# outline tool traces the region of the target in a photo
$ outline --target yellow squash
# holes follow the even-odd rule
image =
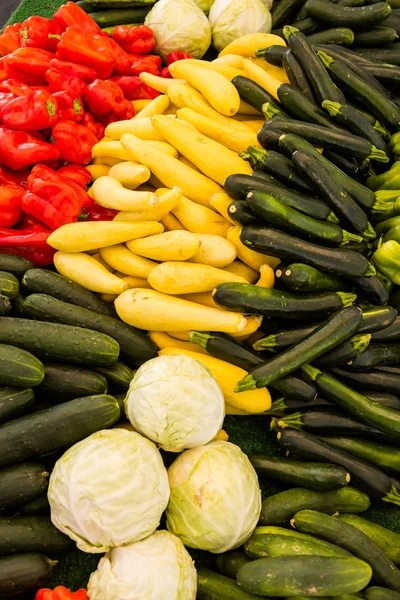
[[[211,292],[205,292],[199,293],[188,294],[180,296],[182,300],[186,300],[200,305],[205,306],[212,308],[219,308],[219,306],[214,302],[213,297]],[[172,334],[169,332],[170,336]]]
[[[226,64],[218,62],[210,62],[202,60],[194,59],[185,59],[187,60],[186,64],[192,64],[202,68],[213,70],[218,72],[224,76],[230,81],[236,76],[245,75],[242,69],[236,68],[231,65]]]
[[[259,273],[255,270],[240,260],[236,260],[231,264],[224,268],[226,270],[242,277],[249,283],[253,284],[257,281],[259,277]]]
[[[140,99],[132,101],[132,104],[135,110],[135,114],[137,114],[147,106],[152,100],[150,99]]]
[[[267,264],[263,264],[260,268],[260,277],[256,284],[258,286],[267,288],[272,289],[275,283],[275,274],[273,268]]]
[[[151,271],[156,265],[158,264],[150,260],[136,255],[125,246],[121,244],[107,247],[100,250],[100,255],[105,262],[118,271],[130,276],[146,279]]]
[[[114,269],[107,264],[101,257],[100,253],[98,252],[94,254],[91,254],[91,257],[98,261],[100,264],[110,272],[116,274],[114,275],[119,276],[119,273],[117,272],[114,273]]]
[[[247,372],[241,368],[214,357],[196,352],[189,351],[171,347],[165,348],[159,352],[159,355],[184,354],[197,360],[208,368],[219,384],[223,392],[226,403],[241,410],[254,414],[261,413],[269,409],[271,405],[271,396],[266,388],[237,393],[233,390],[239,380],[246,376]]]
[[[212,107],[223,115],[230,116],[238,112],[240,104],[240,98],[238,92],[231,82],[218,72],[191,64],[185,64],[187,61],[178,61],[169,66],[171,74],[175,78],[181,78],[187,81],[196,89],[202,93],[202,94]]]
[[[222,441],[227,441],[229,440],[229,436],[227,432],[226,431],[221,429],[216,435],[213,439],[213,441],[221,440]]]
[[[168,78],[159,77],[150,73],[143,72],[138,76],[144,84],[164,94],[167,93],[170,85],[176,82],[183,85],[187,85],[185,80],[179,80]]]
[[[174,230],[165,232],[160,234],[132,241],[129,246],[133,253],[149,258],[156,261],[185,261],[195,256],[200,249],[201,243],[198,237],[194,234],[184,230]]]
[[[165,194],[159,197],[159,204],[153,208],[147,210],[134,212],[130,211],[121,211],[114,217],[113,221],[160,221],[174,209],[178,204],[182,196],[180,189],[176,187],[171,190],[167,190]]]
[[[228,210],[230,205],[233,201],[231,197],[227,194],[225,192],[221,192],[213,195],[210,201],[211,206],[216,210],[228,221],[235,226],[235,223],[231,217]]]
[[[268,264],[273,267],[277,266],[279,264],[280,260],[274,257],[264,255],[254,251],[243,244],[240,239],[241,226],[237,225],[230,229],[227,234],[227,239],[236,247],[238,258],[241,260],[253,269],[259,271],[262,264]]]
[[[236,257],[236,250],[232,243],[223,237],[209,234],[197,234],[196,236],[199,241],[200,246],[194,255],[190,258],[190,262],[203,264],[218,268],[223,268],[232,263]]]
[[[152,125],[151,117],[145,117],[147,118],[126,120],[112,123],[106,127],[106,131],[108,136],[118,141],[124,134],[129,133],[134,135],[143,140],[165,141],[165,140]]]
[[[122,136],[121,141],[124,146],[132,153],[133,160],[139,161],[147,166],[152,172],[166,187],[170,188],[177,186],[182,190],[183,194],[194,201],[207,206],[209,205],[209,200],[213,194],[222,191],[219,185],[199,172],[195,171],[175,158],[168,155],[135,136],[129,134]],[[164,118],[169,120],[169,116]],[[185,131],[190,132],[189,128]]]
[[[91,164],[86,166],[86,169],[90,172],[92,179],[92,181],[96,181],[98,178],[106,176],[109,174],[110,166],[103,164]]]
[[[242,332],[233,334],[231,335],[237,339],[243,340],[246,339],[256,331],[260,328],[263,319],[262,316],[257,315],[247,316],[247,324],[245,328]]]
[[[153,124],[160,133],[182,154],[198,167],[202,173],[222,186],[229,175],[241,173],[250,175],[253,171],[250,165],[235,153],[219,143],[201,134],[196,130],[188,129],[176,120],[170,119],[166,116],[162,115],[153,116]]]
[[[213,64],[221,64],[228,65],[237,69],[238,69],[242,70],[243,62],[243,57],[237,54],[229,54],[221,55],[217,58],[212,61]]]
[[[151,287],[147,280],[147,279],[125,275],[124,273],[119,272],[115,272],[114,274],[122,279],[127,283],[129,284],[129,289],[136,288],[140,288],[151,289]]]
[[[128,161],[132,159],[129,153],[122,145],[118,140],[114,140],[112,141],[101,141],[94,145],[92,149],[92,154],[93,158],[99,157],[104,159],[109,157],[123,161]]]
[[[282,86],[282,82],[274,77],[250,60],[244,58],[243,65],[244,63],[245,76],[257,83],[272,95],[275,99],[279,101],[277,91],[281,84]]]
[[[184,331],[188,330],[209,331],[217,331],[229,333],[241,331],[246,327],[246,319],[240,314],[207,307],[151,290],[134,289],[123,293],[115,301],[115,307],[120,318],[125,322],[139,329],[165,331]]]
[[[178,348],[184,350],[202,352],[200,353],[206,354],[205,350],[197,345],[190,342],[178,340],[170,336],[164,332],[153,331],[149,331],[149,336],[153,341],[159,349],[170,347]]]
[[[65,252],[83,252],[103,248],[111,245],[118,244],[141,237],[157,234],[163,232],[163,226],[159,223],[155,221],[149,221],[136,223],[132,222],[99,221],[97,222],[77,222],[64,225],[50,234],[47,239],[47,243],[58,250]]]
[[[126,188],[131,190],[135,189],[144,183],[149,180],[151,174],[149,169],[145,166],[132,161],[124,161],[110,168],[108,175],[116,179]]]
[[[179,154],[177,150],[167,142],[154,140],[149,140],[150,144],[159,149],[176,158],[178,158]]]
[[[257,134],[263,126],[265,123],[265,121],[257,119],[254,119],[249,121],[247,120],[243,121],[244,124]],[[257,141],[258,148],[259,147],[260,147],[258,143]]]
[[[245,101],[241,100],[240,107],[238,113],[242,115],[257,116],[261,117],[262,116],[260,112],[255,108],[249,104],[248,105]]]
[[[183,262],[170,262],[161,263],[153,269],[148,276],[148,280],[151,286],[156,290],[163,293],[176,295],[212,291],[218,284],[231,282],[248,283],[245,279],[241,277],[220,269],[203,264],[199,264]]]
[[[97,203],[103,207],[123,211],[133,211],[146,210],[155,206],[158,204],[158,198],[150,192],[146,192],[126,189],[118,180],[109,176],[99,178],[93,183],[92,190],[93,196]]]
[[[185,230],[185,229],[178,219],[171,213],[170,213],[166,215],[165,216],[161,221],[166,231],[181,231]]]
[[[148,105],[143,108],[141,112],[133,117],[133,119],[137,119],[147,117],[152,117],[153,115],[160,114],[164,113],[168,108],[170,103],[168,96],[164,95],[160,95],[153,99]]]
[[[81,285],[87,289],[94,292],[110,294],[119,294],[128,289],[129,284],[111,273],[95,259],[87,254],[83,253],[68,253],[59,251],[54,254],[54,265],[59,273],[69,279]]]
[[[219,53],[219,57],[229,54],[239,55],[243,57],[255,57],[258,50],[274,45],[286,46],[286,42],[281,37],[274,34],[266,33],[252,33],[240,37],[229,44]]]

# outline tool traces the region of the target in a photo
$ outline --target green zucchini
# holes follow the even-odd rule
[[[369,277],[365,277],[355,278],[354,281],[356,288],[361,292],[360,296],[368,301],[372,304],[377,305],[385,305],[389,300],[389,292],[377,274],[377,275]]]
[[[58,404],[81,397],[99,394],[103,394],[107,392],[107,379],[102,375],[86,369],[64,365],[49,363],[44,363],[45,376],[41,384],[36,388],[38,397],[53,405]]]
[[[400,593],[393,590],[390,590],[386,588],[375,586],[367,588],[364,592],[364,595],[367,600],[400,600]]]
[[[39,553],[22,553],[20,554],[0,557],[0,597],[4,600],[10,600],[16,598],[32,598],[34,593],[40,588],[44,587],[48,582],[50,578],[52,569],[56,562]]]
[[[141,7],[131,8],[117,8],[89,13],[89,15],[101,28],[125,24],[134,23],[140,24],[144,22],[147,15],[151,11],[151,6],[145,6]]]
[[[323,272],[308,265],[297,263],[292,263],[282,273],[282,279],[285,285],[293,292],[306,293],[349,291],[351,290],[349,283],[345,280],[335,275]]]
[[[116,312],[110,305],[102,301],[98,296],[74,282],[57,273],[44,269],[35,268],[27,270],[22,279],[23,286],[30,292],[35,292],[49,295],[61,300],[75,305],[80,306],[97,313],[109,316],[115,316]]]
[[[373,333],[384,329],[392,325],[397,317],[397,310],[391,306],[385,306],[383,307],[376,307],[364,309],[362,316],[362,322],[358,331],[358,333]]]
[[[398,36],[396,30],[388,26],[381,25],[381,26],[372,27],[370,30],[365,31],[357,32],[354,37],[354,45],[360,47],[368,47],[379,48],[387,44],[389,44],[397,40]]]
[[[247,203],[252,213],[257,215],[267,223],[289,233],[299,236],[299,237],[331,246],[345,245],[349,242],[361,242],[363,237],[347,232],[335,223],[324,221],[323,222],[303,214],[295,209],[288,206],[272,195],[257,191],[251,191],[247,197]],[[254,225],[254,223],[244,223],[244,225]]]
[[[120,411],[117,401],[113,397],[105,395],[97,395],[76,399],[11,421],[0,426],[0,448],[4,448],[0,454],[0,467],[9,465],[69,447],[93,433],[102,429],[109,427],[119,419]]]
[[[329,444],[337,447],[351,455],[366,461],[380,468],[387,473],[400,474],[400,450],[393,446],[388,445],[376,440],[371,441],[355,438],[348,438],[336,435],[332,436],[328,435],[320,438]]]
[[[252,536],[244,545],[244,549],[247,555],[253,560],[261,558],[270,557],[274,558],[282,556],[350,556],[350,554],[334,544],[329,544],[316,538],[312,539],[302,537],[300,532],[295,538],[290,536],[275,534],[257,534]]]
[[[327,410],[335,410],[335,404],[317,396],[316,398],[305,403],[291,398],[279,398],[273,401],[269,410],[267,411],[269,415],[276,417],[280,417],[300,411],[306,412],[305,411],[318,409]]]
[[[117,360],[113,365],[96,370],[105,377],[109,384],[112,389],[118,392],[123,391],[127,391],[133,378],[133,373],[132,369],[127,366],[123,363]]]
[[[25,389],[10,387],[2,387],[0,390],[0,422],[6,421],[21,415],[29,410],[33,403],[34,399],[34,394],[32,388]]]
[[[228,206],[228,213],[234,222],[243,225],[250,224],[254,224],[258,222],[258,218],[252,213],[246,201],[239,200],[235,200]],[[278,137],[281,134],[277,133]]]
[[[0,343],[0,385],[27,388],[34,387],[41,383],[44,377],[44,368],[42,363],[34,356],[30,353],[20,348]],[[11,344],[16,342],[12,339],[10,339]]]
[[[223,575],[232,579],[236,580],[236,575],[239,569],[242,565],[247,564],[250,560],[245,553],[236,550],[230,551],[217,555],[216,560],[216,566],[219,572]]]
[[[395,44],[388,45],[382,48],[355,48],[356,54],[360,56],[364,60],[375,63],[379,61],[392,65],[400,66],[400,54],[398,44],[394,43]]]
[[[307,76],[319,105],[326,99],[330,99],[339,102],[344,100],[343,94],[339,88],[335,86],[324,66],[318,63],[318,58],[306,36],[294,27],[286,26],[282,29],[289,48],[293,52]]]
[[[360,355],[351,362],[351,370],[362,371],[370,370],[376,367],[390,365],[397,365],[400,361],[399,357],[400,355],[400,343],[394,343],[390,344],[382,343],[374,343],[369,346],[367,350]]]
[[[351,512],[358,513],[363,512],[368,509],[370,505],[370,501],[367,495],[357,489],[347,486],[337,490],[331,491],[318,491],[301,488],[295,488],[284,491],[269,497],[263,501],[260,519],[260,524],[265,525],[279,525],[288,524],[291,518],[299,511],[306,508],[310,508],[331,514],[338,512]],[[284,431],[282,435],[289,432]]]
[[[11,518],[0,517],[0,554],[11,554],[23,552],[44,552],[52,554],[56,552],[64,552],[70,550],[73,544],[72,540],[56,528],[48,517],[17,517]]]
[[[304,0],[281,0],[272,5],[271,13],[272,21],[272,28],[274,29],[282,26],[291,21],[299,5],[303,4]]]
[[[339,514],[338,518],[361,531],[375,543],[395,564],[400,565],[400,534],[392,531],[368,520],[364,519],[357,515],[351,514]]]
[[[100,333],[93,334],[113,338],[115,344],[121,348],[121,352],[137,365],[139,365],[156,356],[157,348],[150,338],[142,331],[130,326],[118,319],[99,314],[85,308],[64,302],[45,294],[32,294],[24,300],[22,307],[23,314],[29,318],[63,324],[65,326],[74,326],[76,333],[81,328]],[[115,362],[110,360],[97,366],[101,366]],[[75,333],[79,337],[84,333],[80,330],[81,334]]]
[[[334,517],[312,510],[303,510],[295,514],[293,521],[294,526],[302,532],[318,536],[347,550],[360,559],[365,561],[371,566],[373,573],[374,581],[383,585],[391,589],[398,590],[400,587],[400,572],[393,563],[379,547],[362,532],[353,527],[347,523]]]
[[[41,516],[50,514],[50,507],[47,495],[47,492],[39,496],[31,501],[24,505],[19,512],[19,514],[24,515],[34,515],[36,516],[41,515]]]
[[[338,129],[330,119],[329,120],[322,110],[303,93],[299,89],[292,85],[288,84],[281,84],[278,89],[277,92],[279,99],[285,109],[293,116],[301,120],[327,127],[334,130]]]
[[[307,595],[333,596],[361,591],[370,581],[372,574],[371,569],[367,563],[359,559],[350,557],[304,556],[283,556],[275,558],[266,558],[255,560],[240,568],[237,577],[238,585],[246,591],[260,595],[292,597],[302,594]]]
[[[307,35],[319,30],[321,25],[316,21],[310,17],[307,17],[299,19],[297,17],[300,15],[297,15],[296,20],[293,23],[296,28],[303,33]],[[303,5],[304,8],[306,6],[306,2]],[[282,31],[282,37],[284,37]]]
[[[235,76],[232,80],[232,84],[234,85],[242,99],[260,112],[262,112],[262,107],[266,102],[270,102],[278,111],[281,108],[279,102],[266,90],[255,82],[243,76]]]
[[[309,0],[307,3],[307,11],[310,16],[319,22],[336,27],[348,27],[354,30],[363,30],[378,25],[390,15],[391,9],[389,5],[385,2],[378,2],[372,5],[357,7],[342,7],[326,0]]]
[[[55,361],[59,360],[76,364],[81,364],[95,366],[104,366],[112,364],[117,360],[119,353],[119,343],[109,336],[92,330],[74,326],[55,323],[8,317],[0,317],[0,344],[10,343],[33,353],[41,358]]]
[[[299,89],[312,103],[314,100],[313,94],[305,73],[302,67],[293,52],[289,49],[287,50],[283,47],[278,47],[285,50],[283,57],[283,61],[282,65],[286,73],[291,84]]]
[[[316,361],[316,365],[319,367],[331,368],[335,366],[340,366],[355,360],[359,354],[363,353],[369,346],[371,339],[371,334],[365,333],[367,334],[358,334],[347,340],[332,350],[326,353]]]
[[[248,593],[240,589],[235,581],[230,578],[201,567],[197,569],[197,600],[256,600],[260,597]]]
[[[383,343],[381,342],[387,343],[396,342],[400,341],[400,317],[396,317],[393,323],[389,326],[376,332],[371,335],[371,341],[375,343]]]
[[[38,463],[31,462],[27,462],[0,469],[0,512],[4,512],[14,510],[22,506],[35,499],[40,495],[47,491],[49,478],[49,472],[47,472],[44,466]]]
[[[18,277],[22,277],[27,270],[34,268],[34,264],[30,261],[22,257],[13,255],[5,254],[0,253],[0,270],[8,272]]]
[[[11,311],[12,307],[8,297],[3,295],[0,295],[0,316],[7,316]]]
[[[240,238],[243,244],[263,254],[274,256],[288,262],[301,262],[323,271],[345,277],[357,277],[375,275],[375,270],[365,257],[357,252],[343,248],[324,247],[298,238],[268,227],[244,226],[241,231]]]
[[[370,372],[354,372],[342,369],[335,368],[332,369],[332,373],[349,384],[353,387],[360,390],[375,391],[387,393],[400,394],[400,375],[392,373],[375,370],[371,370]]]
[[[0,294],[10,299],[14,298],[18,294],[19,288],[19,283],[17,278],[11,273],[3,271],[0,271]]]
[[[307,382],[300,378],[296,372],[296,376],[290,375],[282,378],[271,383],[270,387],[287,397],[300,400],[307,403],[316,397],[316,388],[309,382]]]
[[[283,67],[283,59],[288,49],[284,46],[277,45],[273,45],[265,48],[260,49],[256,51],[256,57],[265,59],[268,63],[278,67]]]
[[[265,455],[251,454],[249,457],[252,464],[256,471],[262,475],[288,483],[320,491],[333,490],[346,486],[350,480],[350,475],[345,469],[332,464],[299,461],[286,458],[279,458]]]
[[[328,29],[313,33],[307,36],[308,40],[311,45],[316,44],[335,44],[347,46],[351,46],[353,44],[355,36],[352,30],[348,28],[344,27],[336,27],[334,28]]]

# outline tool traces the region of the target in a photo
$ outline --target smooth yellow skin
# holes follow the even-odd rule
[[[190,332],[189,331],[175,332],[170,332],[169,331],[165,332],[167,335],[177,340],[186,341],[190,341],[189,334],[190,336]]]
[[[147,279],[125,275],[124,273],[119,272],[115,271],[114,274],[122,279],[127,283],[129,284],[129,289],[134,288],[140,288],[151,289],[151,287],[147,280]]]
[[[133,117],[133,119],[137,119],[147,117],[152,117],[153,115],[160,114],[164,113],[168,108],[170,103],[168,96],[162,95],[151,100],[151,102],[143,108],[141,112]]]
[[[190,301],[200,305],[219,309],[220,307],[214,302],[213,297],[211,292],[204,292],[202,293],[197,293],[182,295],[181,299]],[[172,334],[169,332],[170,336]]]
[[[123,135],[128,133],[134,135],[143,140],[152,141],[165,141],[165,140],[152,125],[150,117],[138,119],[126,120],[112,123],[106,127],[106,131],[108,136],[116,140],[120,140]]]
[[[170,336],[166,332],[149,331],[149,336],[154,342],[159,349],[167,348],[168,347],[172,347],[184,350],[195,351],[205,354],[207,352],[202,348],[201,348],[196,344],[189,342],[179,340]]]
[[[164,94],[168,93],[169,86],[174,83],[174,81],[184,85],[187,83],[184,79],[180,80],[173,79],[160,77],[149,73],[144,72],[139,75],[139,77],[143,83]]]
[[[222,389],[226,403],[234,407],[247,412],[256,414],[261,413],[269,409],[271,405],[271,396],[266,388],[237,393],[233,391],[237,382],[241,379],[246,376],[247,372],[241,368],[214,357],[196,352],[185,351],[177,348],[165,348],[159,351],[159,355],[183,354],[191,357],[197,360],[207,367],[215,378]]]
[[[120,212],[114,217],[113,221],[160,221],[174,209],[179,203],[182,196],[180,189],[176,187],[171,190],[167,190],[165,194],[159,197],[159,203],[156,207],[143,211],[138,211],[134,212],[130,211],[124,211]]]
[[[145,166],[132,161],[124,161],[110,168],[108,175],[116,179],[126,188],[131,190],[135,189],[150,179],[150,170]]]
[[[176,230],[174,231],[168,231],[158,235],[155,235],[130,242],[130,250],[136,254],[158,261],[185,261],[196,255],[200,249],[201,243],[198,237],[194,234],[184,230]]]
[[[159,203],[156,196],[150,192],[146,192],[126,189],[118,180],[109,176],[98,178],[93,184],[92,189],[93,196],[97,203],[103,207],[123,211],[135,211],[146,210],[155,206]]]
[[[184,79],[200,92],[215,110],[226,116],[231,116],[239,111],[240,99],[238,92],[231,82],[218,72],[191,64],[185,64],[187,61],[178,61],[169,66],[172,77]]]
[[[256,57],[256,51],[274,45],[286,46],[286,42],[280,37],[274,34],[262,33],[252,33],[240,37],[229,44],[219,53],[219,57],[231,54],[239,55],[243,57]]]
[[[86,166],[86,168],[90,173],[93,181],[101,177],[106,176],[109,174],[110,167],[108,165],[102,164],[91,164]]]
[[[275,280],[275,274],[273,268],[267,264],[263,264],[260,268],[260,277],[256,284],[257,286],[264,287],[270,289],[274,288]]]
[[[68,253],[59,251],[54,254],[54,263],[58,272],[69,279],[81,285],[87,289],[94,292],[110,294],[119,294],[128,289],[129,285],[126,282],[112,274],[95,259],[87,254],[83,253]]]
[[[93,146],[92,150],[92,154],[93,158],[99,157],[103,159],[109,157],[123,161],[128,161],[132,159],[128,151],[123,147],[119,141],[114,140],[112,141],[103,141],[99,142]]]
[[[256,64],[252,60],[244,59],[243,63],[245,72],[245,76],[257,83],[272,95],[275,99],[279,101],[277,91],[281,84],[282,86],[282,82],[271,75]]]
[[[238,114],[245,115],[253,116],[257,116],[261,117],[263,115],[258,110],[245,102],[245,101],[241,100],[239,109]]]
[[[136,223],[132,222],[99,221],[97,222],[77,222],[64,225],[50,234],[46,242],[51,246],[63,252],[83,252],[103,248],[111,245],[118,244],[141,237],[162,233],[164,229],[162,225],[155,221],[149,221]]]
[[[118,271],[130,276],[146,279],[151,271],[157,264],[157,263],[145,258],[137,256],[125,246],[121,244],[107,247],[100,250],[100,255],[105,262]]]
[[[227,441],[229,440],[229,436],[226,431],[225,432],[222,428],[213,439],[213,441],[221,440],[223,441]]]
[[[185,229],[178,219],[171,213],[165,215],[161,221],[166,231],[184,231]]]
[[[135,110],[135,115],[137,114],[147,106],[151,101],[151,99],[138,99],[132,101],[132,104]]]
[[[179,157],[179,161],[188,166],[194,170],[200,172],[198,168],[185,157],[181,155]]]
[[[237,225],[228,230],[227,239],[236,247],[238,258],[256,271],[259,271],[262,264],[268,264],[273,267],[277,266],[280,261],[274,257],[267,256],[254,251],[243,244],[240,239],[241,226]]]
[[[196,236],[199,241],[199,247],[197,251],[189,260],[191,262],[203,264],[218,268],[224,268],[233,262],[236,257],[236,250],[232,243],[223,237],[209,234],[197,234]]]
[[[242,68],[236,68],[231,65],[215,62],[211,62],[195,59],[186,59],[188,64],[192,64],[202,68],[213,70],[218,72],[224,76],[230,81],[236,76],[244,74]]]
[[[237,54],[227,54],[221,55],[220,53],[219,57],[210,62],[214,64],[221,64],[228,65],[237,69],[242,70],[243,62],[243,57]]]
[[[227,194],[225,192],[221,192],[213,195],[210,201],[211,206],[217,211],[228,221],[233,225],[235,225],[235,223],[231,217],[228,210],[230,205],[233,201],[231,197]]]
[[[264,121],[256,119],[250,121],[246,120],[242,122],[251,129],[257,134],[265,123],[265,121]],[[257,146],[260,147],[260,146],[257,141]]]
[[[256,331],[259,329],[262,323],[262,316],[254,315],[247,317],[247,324],[244,330],[238,334],[233,334],[231,335],[237,339],[246,339]]]
[[[124,162],[120,159],[109,156],[104,156],[103,159],[104,163],[110,167],[111,167],[122,162]]]
[[[249,283],[253,284],[257,281],[259,277],[259,273],[255,270],[240,260],[236,260],[231,264],[224,268],[226,270],[242,277]]]
[[[174,158],[178,158],[179,154],[177,150],[174,147],[168,143],[164,141],[153,140],[149,140],[150,144],[154,147],[159,149],[170,155],[176,157]]]
[[[208,331],[219,331],[229,333],[240,331],[246,327],[246,319],[240,314],[200,305],[152,290],[133,289],[123,293],[115,301],[115,307],[120,318],[127,323],[144,330],[171,331],[185,331],[189,330]]]
[[[120,276],[118,272],[115,272],[113,268],[108,265],[101,257],[100,253],[98,252],[94,254],[91,254],[92,258],[96,260],[105,268],[111,273],[113,273],[117,276]]]
[[[218,284],[232,282],[247,283],[245,279],[241,277],[220,269],[206,265],[200,264],[181,262],[174,262],[170,261],[160,264],[151,271],[148,277],[149,284],[156,290],[163,293],[177,295],[203,292],[212,291]]]
[[[121,139],[123,145],[132,152],[133,160],[139,161],[147,166],[151,171],[166,187],[171,188],[177,186],[181,189],[183,194],[192,200],[206,206],[209,206],[209,200],[213,194],[222,191],[219,185],[199,172],[195,171],[175,158],[149,145],[144,141],[130,134],[124,134]],[[164,118],[169,120],[169,116]],[[189,131],[189,128],[184,131]]]

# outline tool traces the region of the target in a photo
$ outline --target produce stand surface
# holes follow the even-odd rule
[[[275,441],[275,434],[269,432],[269,418],[256,416],[246,417],[239,417],[227,416],[224,423],[224,430],[229,434],[229,441],[240,446],[245,453],[263,453],[275,455],[282,454]],[[80,552],[64,553],[57,558],[59,562],[53,571],[49,587],[54,587],[58,585],[66,585],[72,589],[86,587],[91,572],[95,570],[102,555],[96,554],[84,554]],[[66,0],[22,0],[20,5],[10,18],[9,24],[20,22],[32,15],[38,15],[51,18],[53,14]],[[400,532],[400,507],[382,504],[374,504],[368,511],[361,515],[393,531]],[[294,487],[289,485],[284,486],[274,481],[269,481],[261,475],[260,484],[264,498],[285,489]],[[194,551],[192,553],[197,565],[208,566],[212,558],[210,554],[204,552]],[[175,455],[167,455],[167,466],[171,463]]]

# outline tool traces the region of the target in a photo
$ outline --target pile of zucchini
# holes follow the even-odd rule
[[[94,432],[112,426],[123,413],[123,401],[136,367],[156,355],[157,349],[147,335],[120,321],[114,310],[89,291],[53,271],[37,268],[24,258],[0,254],[0,538],[0,598],[28,597],[47,582],[54,564],[52,554],[71,550],[72,541],[51,524],[47,496],[49,476],[54,463],[66,449]]]

